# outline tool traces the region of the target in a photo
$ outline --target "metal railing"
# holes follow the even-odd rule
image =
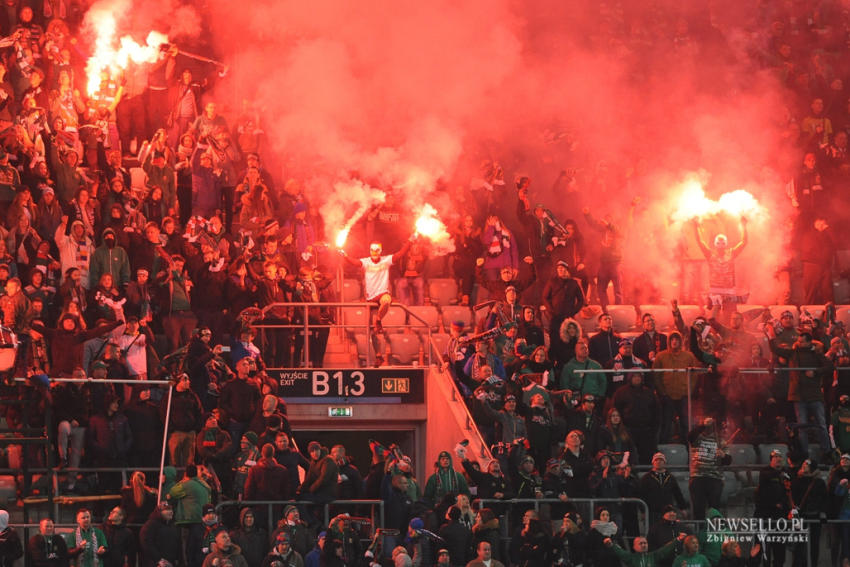
[[[376,355],[378,349],[373,340],[377,336],[373,329],[373,311],[377,309],[379,304],[375,302],[358,301],[360,302],[333,302],[311,303],[300,302],[286,303],[275,303],[267,305],[261,310],[264,316],[272,309],[301,310],[301,321],[297,323],[263,323],[261,318],[250,325],[261,331],[262,340],[266,340],[266,331],[270,329],[283,329],[298,330],[304,338],[300,363],[305,368],[311,368],[310,354],[310,329],[343,329],[347,328],[366,329],[366,365],[370,367],[373,363],[372,354],[373,347]],[[409,322],[398,325],[382,325],[388,329],[410,328],[423,329],[427,332],[428,343],[431,342],[432,328],[426,321],[403,304],[394,302],[390,306],[402,309],[406,315]],[[318,323],[310,322],[309,310],[319,308],[336,308],[338,321],[334,323]],[[345,307],[358,308],[368,307],[369,311],[366,323],[355,323],[343,321],[342,311]],[[427,348],[427,364],[431,365],[431,351]],[[415,319],[415,325],[411,320]]]
[[[649,528],[649,513],[648,506],[645,501],[639,498],[568,498],[565,502],[557,498],[529,498],[525,499],[512,499],[508,500],[490,499],[478,499],[482,507],[488,507],[488,504],[493,504],[499,507],[503,507],[507,505],[509,513],[505,514],[506,533],[511,534],[510,530],[509,519],[515,506],[525,505],[526,509],[531,507],[539,514],[541,504],[553,505],[588,505],[592,512],[597,504],[628,504],[640,506],[643,510],[644,528],[640,533],[645,536]]]
[[[274,533],[276,523],[273,512],[275,507],[282,508],[292,505],[300,509],[313,508],[320,506],[323,508],[323,517],[325,526],[329,525],[331,507],[344,506],[370,506],[370,518],[374,527],[384,527],[384,501],[379,499],[374,500],[368,499],[347,499],[345,500],[333,500],[326,503],[298,500],[272,501],[263,500],[259,501],[231,500],[219,502],[216,506],[216,510],[220,512],[223,508],[232,507],[242,508],[247,507],[265,506],[268,534]]]

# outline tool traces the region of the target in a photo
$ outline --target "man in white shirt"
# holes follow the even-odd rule
[[[362,267],[364,272],[364,285],[366,300],[370,302],[377,302],[379,306],[375,318],[375,332],[379,333],[383,332],[381,321],[386,314],[392,302],[389,273],[390,267],[407,253],[412,241],[417,237],[414,233],[405,243],[399,251],[392,255],[382,255],[382,244],[374,241],[370,246],[370,256],[356,260],[348,257],[344,250],[339,250],[343,257],[350,265]]]

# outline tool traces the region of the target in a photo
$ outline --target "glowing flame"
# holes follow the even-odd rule
[[[427,203],[423,207],[415,223],[415,232],[420,235],[428,238],[431,242],[433,249],[434,255],[443,255],[454,251],[454,244],[448,231],[445,224],[440,220],[434,207]]]
[[[716,201],[707,197],[701,184],[696,181],[689,181],[684,186],[678,201],[678,205],[672,216],[672,221],[683,222],[695,218],[703,219],[710,216],[725,213],[736,218],[745,217],[750,218],[759,217],[766,214],[766,210],[750,192],[741,189],[722,194]]]
[[[87,82],[87,92],[90,97],[95,95],[99,91],[101,83],[101,73],[105,70],[109,72],[110,76],[115,76],[127,67],[130,61],[137,63],[155,62],[159,56],[160,46],[169,42],[166,35],[152,30],[147,37],[144,45],[138,43],[127,35],[116,40],[116,21],[113,14],[105,11],[100,11],[92,16],[96,37],[94,44],[94,52],[88,60],[86,66]]]
[[[335,242],[337,248],[343,248],[347,239],[351,227],[346,227],[339,231]]]
[[[447,234],[445,225],[440,220],[437,216],[437,211],[431,205],[426,203],[423,207],[421,212],[415,223],[416,232],[420,235],[430,238],[437,237],[443,233]]]

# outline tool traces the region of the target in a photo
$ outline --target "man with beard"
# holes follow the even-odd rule
[[[126,513],[121,507],[117,506],[110,511],[108,518],[103,527],[106,538],[107,553],[103,557],[103,567],[123,567],[127,565],[131,566],[135,564],[136,560],[137,546],[134,534],[125,524]]]
[[[242,549],[235,545],[232,541],[227,531],[222,527],[215,536],[215,538],[211,546],[211,551],[204,560],[203,567],[214,567],[221,564],[225,561],[229,561],[233,567],[249,567],[245,558],[242,554]]]

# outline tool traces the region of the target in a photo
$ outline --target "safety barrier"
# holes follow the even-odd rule
[[[282,508],[291,505],[304,509],[322,506],[323,510],[324,525],[327,526],[331,518],[330,513],[332,507],[341,506],[370,506],[370,519],[374,527],[383,527],[384,521],[384,500],[354,499],[356,500],[333,500],[326,503],[319,503],[311,501],[296,500],[276,501],[255,501],[231,500],[219,502],[216,506],[217,511],[221,512],[224,507],[248,507],[265,506],[268,531],[271,535],[276,525],[274,518],[273,509],[277,507]],[[377,506],[377,518],[375,512]]]

